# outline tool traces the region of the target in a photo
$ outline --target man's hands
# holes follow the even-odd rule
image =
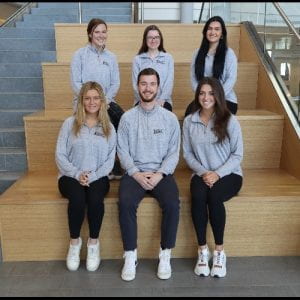
[[[132,175],[135,180],[146,190],[152,190],[160,181],[163,177],[162,173],[144,172],[137,172]]]
[[[202,175],[202,178],[206,185],[207,185],[211,188],[215,183],[216,182],[218,181],[220,177],[219,176],[216,172],[212,171],[210,171],[206,172],[206,173]]]

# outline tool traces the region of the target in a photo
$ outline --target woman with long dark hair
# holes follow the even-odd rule
[[[133,61],[132,68],[132,80],[134,92],[134,104],[136,105],[140,100],[140,96],[138,92],[137,83],[137,77],[141,70],[148,68],[152,68],[159,73],[160,80],[160,84],[158,93],[156,99],[157,104],[171,111],[172,111],[172,94],[174,78],[174,61],[172,55],[166,52],[164,48],[162,31],[155,25],[150,25],[145,28],[144,32],[142,44],[138,52]]]
[[[198,241],[198,260],[194,270],[197,275],[205,276],[222,277],[226,276],[226,256],[224,250],[224,244],[223,240],[225,227],[226,213],[224,203],[237,194],[241,188],[243,179],[242,174],[241,163],[243,156],[243,144],[241,128],[236,116],[230,113],[227,107],[223,87],[217,79],[204,77],[200,80],[196,91],[191,114],[186,117],[183,124],[183,155],[188,165],[193,170],[193,175],[190,186],[192,203],[192,217]],[[211,256],[206,239],[206,233],[208,221],[210,221],[215,241],[215,248],[213,252],[213,262],[212,269],[209,268],[209,260]]]
[[[218,16],[212,16],[206,23],[203,29],[203,38],[199,49],[196,49],[192,57],[191,70],[191,82],[193,91],[195,91],[201,78],[206,77],[213,77],[219,80],[224,88],[226,103],[231,113],[236,114],[238,107],[236,94],[233,89],[237,78],[237,59],[233,50],[227,46],[227,32],[225,24],[222,18]],[[185,117],[191,112],[193,103],[190,103],[186,110]]]

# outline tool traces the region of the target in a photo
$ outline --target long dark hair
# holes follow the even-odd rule
[[[209,50],[209,42],[206,36],[210,23],[217,21],[221,24],[222,32],[222,36],[218,44],[214,58],[213,67],[213,77],[219,79],[220,79],[223,73],[225,62],[225,58],[228,47],[227,44],[227,32],[225,24],[223,20],[220,16],[212,16],[206,23],[202,31],[203,37],[195,62],[195,74],[198,81],[204,76],[205,63],[205,59],[207,54]]]
[[[154,30],[158,31],[160,38],[160,44],[158,48],[159,51],[166,52],[163,45],[163,37],[162,33],[159,28],[155,25],[150,25],[146,27],[143,34],[143,38],[142,45],[139,50],[138,53],[138,55],[144,53],[145,53],[148,51],[147,40],[147,35],[150,30]]]
[[[218,138],[218,142],[222,142],[228,135],[227,127],[231,114],[226,104],[225,95],[223,87],[220,82],[216,79],[212,77],[204,77],[200,79],[200,80],[195,93],[195,97],[193,103],[193,109],[192,113],[193,113],[199,110],[201,113],[202,107],[199,101],[199,96],[201,89],[204,84],[210,85],[214,94],[215,103],[214,110],[215,115],[214,116],[214,125],[213,130]]]

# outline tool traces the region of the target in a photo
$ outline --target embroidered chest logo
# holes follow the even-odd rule
[[[154,129],[153,132],[155,134],[162,134],[163,133],[163,129]]]
[[[103,61],[103,65],[109,66],[109,63],[105,61]]]
[[[104,137],[106,136],[101,132],[99,131],[95,131],[94,135]]]

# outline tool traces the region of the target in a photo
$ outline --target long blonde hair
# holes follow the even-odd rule
[[[83,102],[85,96],[89,90],[96,90],[99,95],[101,100],[101,104],[97,119],[100,125],[101,124],[105,137],[108,138],[111,132],[111,128],[110,121],[107,111],[108,108],[105,96],[101,85],[96,82],[89,81],[83,84],[81,88],[80,92],[78,96],[78,102],[77,109],[74,115],[75,119],[73,126],[73,133],[77,136],[81,128],[84,123],[86,118],[86,114]]]

